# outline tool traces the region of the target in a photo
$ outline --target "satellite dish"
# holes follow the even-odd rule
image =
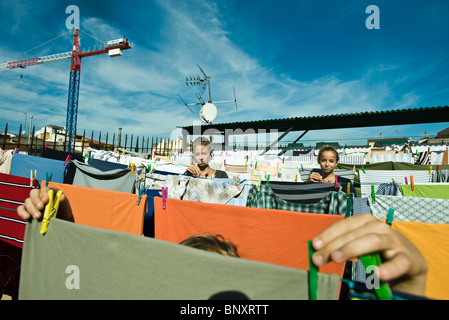
[[[207,123],[211,123],[215,118],[217,115],[217,109],[215,105],[211,103],[205,103],[202,107],[200,111],[200,118],[203,122]]]

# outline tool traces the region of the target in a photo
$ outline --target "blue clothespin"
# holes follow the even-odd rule
[[[46,179],[47,183],[50,182],[51,182],[52,176],[53,173],[52,172],[49,176],[47,172],[46,171]]]
[[[144,187],[143,184],[140,188],[138,196],[137,205],[141,204],[140,203],[141,198],[145,193],[146,195],[146,193],[149,188],[149,186]]]

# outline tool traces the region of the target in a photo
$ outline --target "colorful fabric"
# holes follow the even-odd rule
[[[381,183],[375,192],[376,195],[390,195],[395,196],[399,195],[399,189],[397,184],[393,182],[384,183],[386,182],[382,183]]]
[[[21,260],[22,252],[22,248],[0,241],[0,299],[3,294],[9,295],[14,300],[18,299],[18,294],[20,275]],[[24,228],[25,231],[25,225]]]
[[[247,207],[271,209],[296,211],[300,212],[315,213],[338,215],[346,215],[347,197],[344,192],[334,192],[336,191],[328,192],[319,202],[312,204],[299,204],[286,201],[277,196],[270,187],[265,184],[259,185],[260,191],[256,185],[252,186],[249,192],[247,202]]]
[[[198,300],[215,299],[229,291],[233,291],[252,300],[308,300],[308,271],[227,256],[160,240],[80,225],[55,218],[51,220],[45,237],[40,234],[40,224],[36,219],[27,224],[20,283],[19,299],[26,300],[30,299],[43,300],[63,299],[67,300],[86,299],[138,300],[142,299],[161,300]],[[339,275],[318,273],[317,299],[338,299]],[[177,309],[172,315],[179,314],[181,310]]]
[[[137,202],[139,195],[116,191],[98,189],[50,182],[47,186],[56,188],[63,191],[69,201],[75,221],[76,223],[104,229],[126,232],[142,236],[144,215],[146,210],[146,195],[143,195],[138,205]]]
[[[374,186],[375,193],[381,184],[386,183],[393,182],[392,179],[398,184],[411,184],[411,176],[413,176],[414,184],[426,183],[431,182],[431,175],[428,174],[428,172],[421,170],[369,170],[371,171],[360,172],[361,194],[362,197],[366,197],[367,195],[371,194],[371,187]]]
[[[374,200],[370,194],[368,197],[371,210],[374,216],[381,219],[387,219],[389,209],[394,208],[394,221],[409,221],[444,224],[449,224],[449,200],[443,199],[438,199],[414,197],[405,197],[381,195],[375,195]]]
[[[431,198],[445,199],[449,199],[449,184],[440,184],[418,185],[415,184],[413,191],[410,185],[399,185],[400,192],[404,196],[416,197]]]
[[[34,188],[40,187],[38,183],[35,179],[30,187],[30,179],[25,178],[8,174],[0,173],[0,241],[22,248],[25,229],[25,221],[19,217],[16,210],[18,206],[24,204],[24,201],[29,197],[30,191]]]
[[[420,251],[423,255],[428,265],[428,270],[426,284],[425,296],[430,298],[448,300],[449,298],[449,275],[448,271],[449,261],[449,225],[445,224],[441,224],[414,222],[393,221],[392,228],[400,232],[408,238]]]
[[[154,197],[155,217],[155,238],[178,243],[192,235],[203,234],[220,234],[226,239],[237,245],[239,254],[242,258],[281,265],[301,269],[308,270],[308,247],[307,242],[312,239],[323,230],[344,217],[326,214],[314,214],[277,210],[242,207],[234,207],[218,204],[208,204],[199,202],[170,199],[166,199],[166,208],[162,209],[162,198]],[[320,268],[320,272],[327,273],[338,273],[342,278],[345,264],[330,263]]]
[[[73,163],[77,168],[75,174],[72,185],[81,186],[99,189],[133,193],[135,189],[135,184],[137,173],[132,174],[131,169],[127,168],[121,169],[116,169],[105,171],[96,168],[84,163],[74,160]]]
[[[168,198],[175,199],[224,204],[233,198],[239,196],[243,190],[243,184],[229,183],[229,180],[223,179],[216,179],[212,180],[192,177],[183,175],[167,175],[165,183],[165,187],[168,187]]]
[[[9,174],[27,178],[30,178],[30,171],[35,172],[36,170],[36,179],[39,181],[51,181],[59,183],[63,183],[67,164],[68,163],[64,164],[64,161],[55,160],[17,153],[15,153],[12,159],[11,168],[11,173]]]
[[[329,183],[298,182],[276,181],[270,181],[269,186],[274,193],[280,198],[286,201],[294,203],[305,204],[309,204],[316,203],[323,199],[328,192],[335,191],[339,191],[340,184],[338,183],[336,189],[335,184]]]
[[[10,174],[11,167],[13,155],[14,150],[1,150],[0,148],[0,173]]]

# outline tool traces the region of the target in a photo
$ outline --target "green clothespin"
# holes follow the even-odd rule
[[[387,218],[386,223],[391,226],[394,218],[394,210],[393,208],[389,208],[389,210]]]
[[[269,182],[270,176],[270,174],[268,174],[266,183],[267,187]]]
[[[347,204],[345,218],[347,218],[351,216],[351,210],[353,206],[353,194],[351,193],[349,197],[347,199]]]
[[[364,174],[366,174],[365,170],[363,165],[362,164],[361,168]]]
[[[256,160],[254,169],[257,169],[257,162]]]
[[[374,289],[376,295],[379,300],[392,300],[392,293],[388,283],[387,283],[380,281],[379,283],[379,287]],[[360,257],[360,258],[366,270],[369,266],[379,266],[381,263],[381,259],[379,253],[371,253],[373,254],[368,254]],[[374,272],[374,270],[372,270],[368,276],[371,276]]]
[[[372,202],[375,203],[375,194],[374,185],[371,185],[371,190]]]
[[[309,293],[309,300],[317,300],[317,296],[318,274],[318,267],[314,264],[312,260],[312,256],[315,251],[313,248],[312,244],[312,240],[308,240],[308,244],[309,264],[308,283]]]

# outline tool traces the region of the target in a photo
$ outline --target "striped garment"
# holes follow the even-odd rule
[[[431,182],[431,176],[427,170],[366,170],[365,173],[359,169],[360,182],[361,186],[361,197],[365,197],[371,194],[371,186],[374,186],[374,191],[376,192],[381,183],[386,183],[393,182],[392,179],[398,184],[411,184],[411,176],[413,176],[414,184],[418,184]]]
[[[251,186],[248,196],[247,203],[247,207],[286,210],[308,213],[315,213],[339,215],[345,215],[347,206],[347,197],[345,193],[333,191],[327,192],[323,198],[319,202],[312,204],[299,204],[286,201],[277,196],[271,188],[265,184],[259,185],[260,191],[256,185]]]
[[[288,202],[304,204],[309,204],[316,203],[323,199],[328,192],[333,191],[338,191],[340,187],[339,182],[337,185],[337,189],[335,188],[335,184],[327,183],[305,183],[307,182],[302,183],[281,181],[270,181],[269,185],[275,194],[280,198]]]
[[[13,175],[0,173],[0,240],[12,245],[22,248],[25,229],[25,221],[18,216],[16,210],[19,205],[23,204],[26,198],[28,198],[30,191],[35,188],[40,186],[35,178],[31,186],[30,185],[30,179]]]

